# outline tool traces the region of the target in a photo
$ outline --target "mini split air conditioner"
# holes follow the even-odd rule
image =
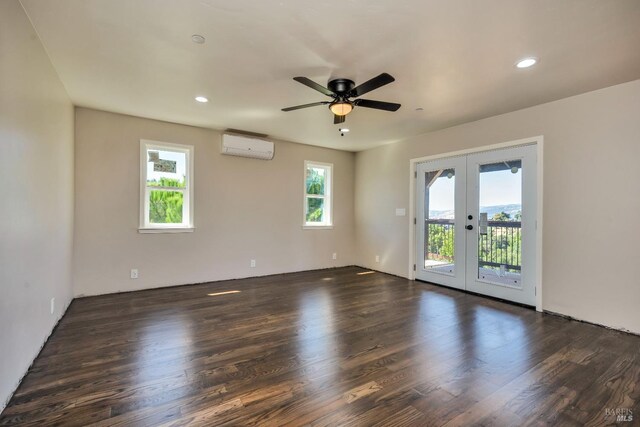
[[[273,159],[274,153],[274,146],[273,142],[246,136],[225,133],[222,137],[221,153],[227,155],[260,159],[269,160]]]

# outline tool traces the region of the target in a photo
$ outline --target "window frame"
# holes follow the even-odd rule
[[[333,229],[333,164],[314,161],[304,160],[303,187],[303,229]],[[310,167],[325,169],[325,194],[321,196],[307,193],[307,187],[306,183],[307,177],[307,172]],[[324,213],[323,217],[327,219],[321,223],[307,222],[308,204],[308,198],[320,198],[324,199]]]
[[[140,142],[140,158],[139,229],[139,233],[170,233],[193,232],[194,228],[194,183],[193,179],[194,173],[194,146],[141,139]],[[148,161],[147,152],[151,150],[168,151],[184,153],[186,157],[185,168],[185,189],[174,187],[168,188],[162,187],[152,187],[147,185],[147,165]],[[166,189],[172,191],[180,191],[183,195],[183,222],[179,224],[149,223],[149,190]]]

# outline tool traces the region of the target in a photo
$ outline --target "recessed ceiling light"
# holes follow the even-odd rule
[[[537,63],[537,59],[533,58],[529,57],[531,58],[526,58],[519,61],[516,65],[519,68],[527,68],[532,66]]]
[[[203,96],[196,96],[195,99],[198,102],[203,103],[207,103],[209,99]]]
[[[339,131],[343,133],[349,132],[351,130],[347,128],[340,128]]]
[[[205,42],[205,37],[201,35],[197,34],[195,34],[191,36],[193,42],[197,44],[204,44]]]

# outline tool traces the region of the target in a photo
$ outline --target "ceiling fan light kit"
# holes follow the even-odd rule
[[[350,98],[357,98],[369,92],[396,80],[390,75],[386,73],[383,73],[356,87],[354,81],[347,79],[334,79],[330,81],[326,87],[322,86],[315,82],[305,77],[295,77],[294,80],[311,88],[329,97],[333,98],[333,101],[323,101],[291,107],[283,108],[282,111],[289,111],[321,105],[329,105],[329,109],[334,115],[334,124],[344,123],[346,116],[357,106],[382,110],[387,111],[396,111],[400,108],[400,104],[378,101],[362,99],[351,100]]]
[[[340,116],[344,116],[351,112],[353,108],[352,104],[347,102],[335,102],[331,104],[330,105],[330,110],[336,115]]]

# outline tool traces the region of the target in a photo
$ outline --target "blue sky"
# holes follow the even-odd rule
[[[521,204],[521,170],[520,168],[515,175],[509,170],[482,173],[480,176],[480,206],[489,206],[513,204]],[[437,179],[430,189],[429,210],[446,211],[454,209],[454,192],[455,176],[450,179],[445,176]]]

